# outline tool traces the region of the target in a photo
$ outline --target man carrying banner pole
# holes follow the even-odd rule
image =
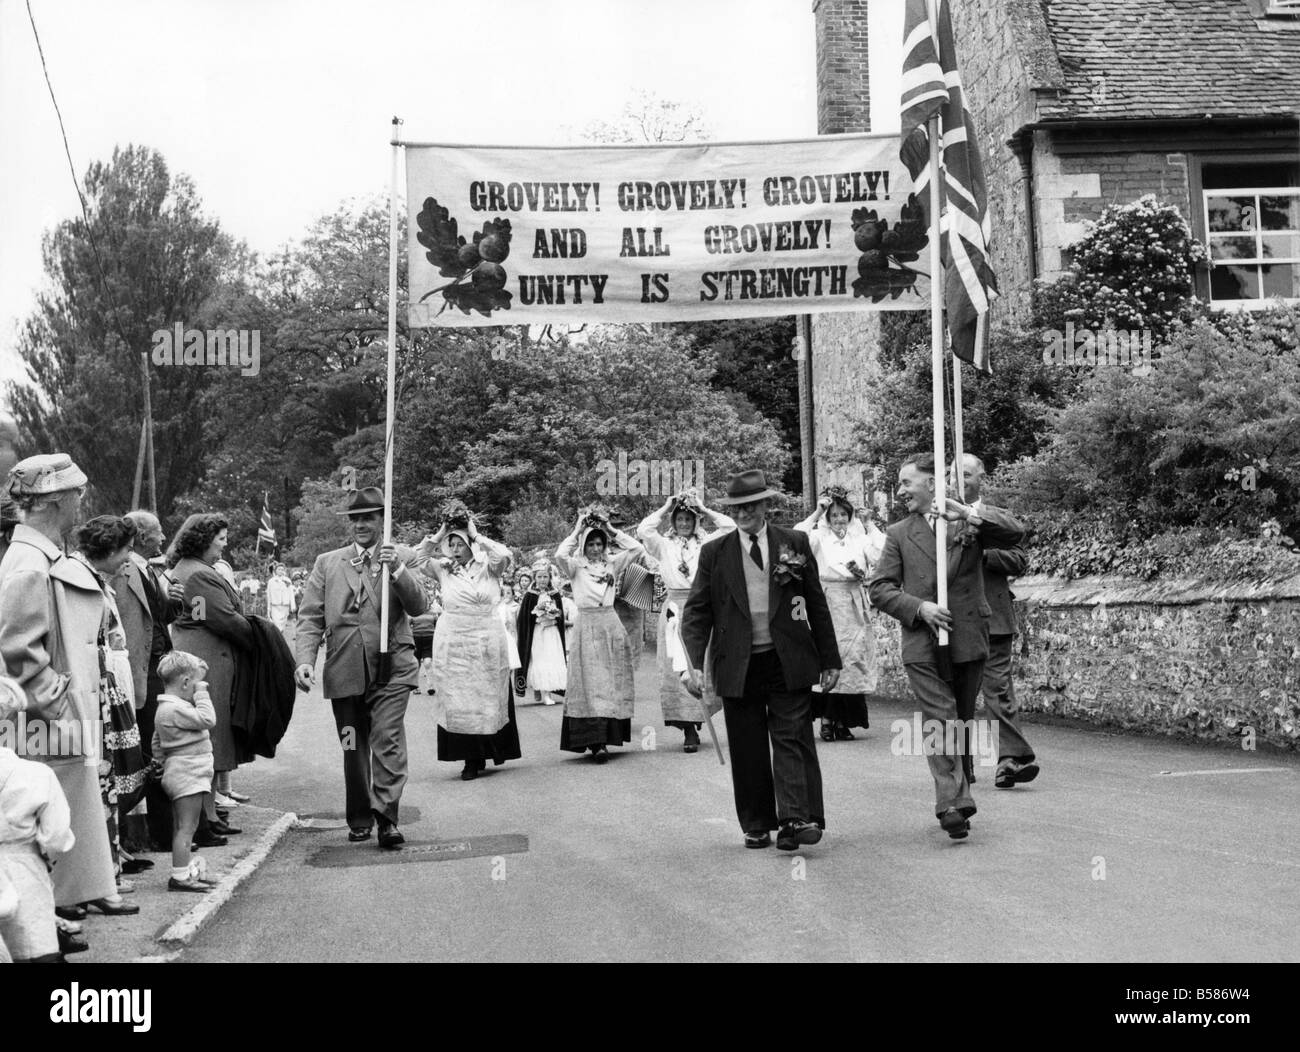
[[[982,512],[944,494],[943,319],[945,285],[953,323],[954,350],[963,347],[973,356],[983,337],[982,315],[992,277],[984,258],[983,224],[972,219],[983,207],[983,182],[974,153],[970,122],[962,103],[946,0],[909,0],[905,15],[901,155],[920,190],[928,182],[931,282],[933,454],[911,456],[899,470],[899,495],[913,514],[888,530],[886,544],[870,587],[872,604],[902,622],[903,660],[914,693],[926,716],[943,721],[944,743],[925,743],[936,792],[936,816],[952,839],[966,838],[975,809],[964,759],[952,754],[966,752],[965,733],[957,734],[959,718],[972,712],[988,647],[988,630],[979,554],[983,543],[1018,542],[1023,535],[1014,522],[990,509]],[[945,147],[962,158],[956,182],[950,185],[950,213],[943,217]],[[946,522],[965,520],[949,544]],[[972,244],[973,230],[980,233],[978,246]],[[949,604],[949,578],[953,586],[953,603]],[[929,556],[931,530],[934,556]]]

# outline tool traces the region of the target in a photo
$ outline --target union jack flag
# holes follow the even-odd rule
[[[998,294],[996,278],[987,260],[991,230],[983,169],[972,119],[965,106],[954,43],[948,0],[906,0],[902,78],[900,158],[909,170],[930,224],[930,145],[927,121],[938,115],[940,131],[941,200],[940,245],[946,272],[944,292],[954,354],[990,374],[986,318],[991,301]]]
[[[265,542],[273,546],[276,542],[276,536],[269,509],[267,495],[264,493],[264,501],[258,533],[258,543]]]

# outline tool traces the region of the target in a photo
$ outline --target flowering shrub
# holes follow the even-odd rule
[[[1189,319],[1198,304],[1193,292],[1193,268],[1208,257],[1204,246],[1194,238],[1188,224],[1177,208],[1148,194],[1131,203],[1106,208],[1101,217],[1072,248],[1071,273],[1057,281],[1036,283],[1033,307],[1036,327],[1063,330],[1067,320],[1082,329],[1152,330],[1154,338],[1161,341],[1175,323]]]

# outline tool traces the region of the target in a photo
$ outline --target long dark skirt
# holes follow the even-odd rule
[[[865,694],[858,694],[811,692],[813,719],[822,718],[850,727],[869,728],[868,708]]]
[[[621,745],[631,741],[630,725],[632,720],[601,717],[574,717],[564,716],[562,722],[560,750],[581,753],[594,746],[605,745]]]
[[[507,684],[508,701],[508,722],[502,729],[491,735],[477,735],[449,732],[440,726],[437,730],[437,757],[439,761],[491,761],[499,767],[508,760],[521,758],[521,750],[512,691]]]

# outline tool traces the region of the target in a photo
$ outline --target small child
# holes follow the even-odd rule
[[[214,758],[209,732],[216,724],[216,714],[204,678],[208,666],[194,654],[175,650],[163,655],[157,670],[165,691],[159,694],[152,747],[154,758],[163,757],[162,787],[173,803],[172,868],[168,891],[205,892],[210,891],[214,883],[206,880],[206,861],[196,856],[191,859],[191,845],[199,820],[205,795],[210,791],[214,773]]]
[[[6,950],[16,963],[62,963],[57,932],[54,897],[48,862],[72,849],[74,842],[68,801],[53,771],[45,764],[20,758],[13,750],[0,745],[0,955]],[[27,708],[27,694],[15,681],[0,677],[0,720],[7,720]]]

